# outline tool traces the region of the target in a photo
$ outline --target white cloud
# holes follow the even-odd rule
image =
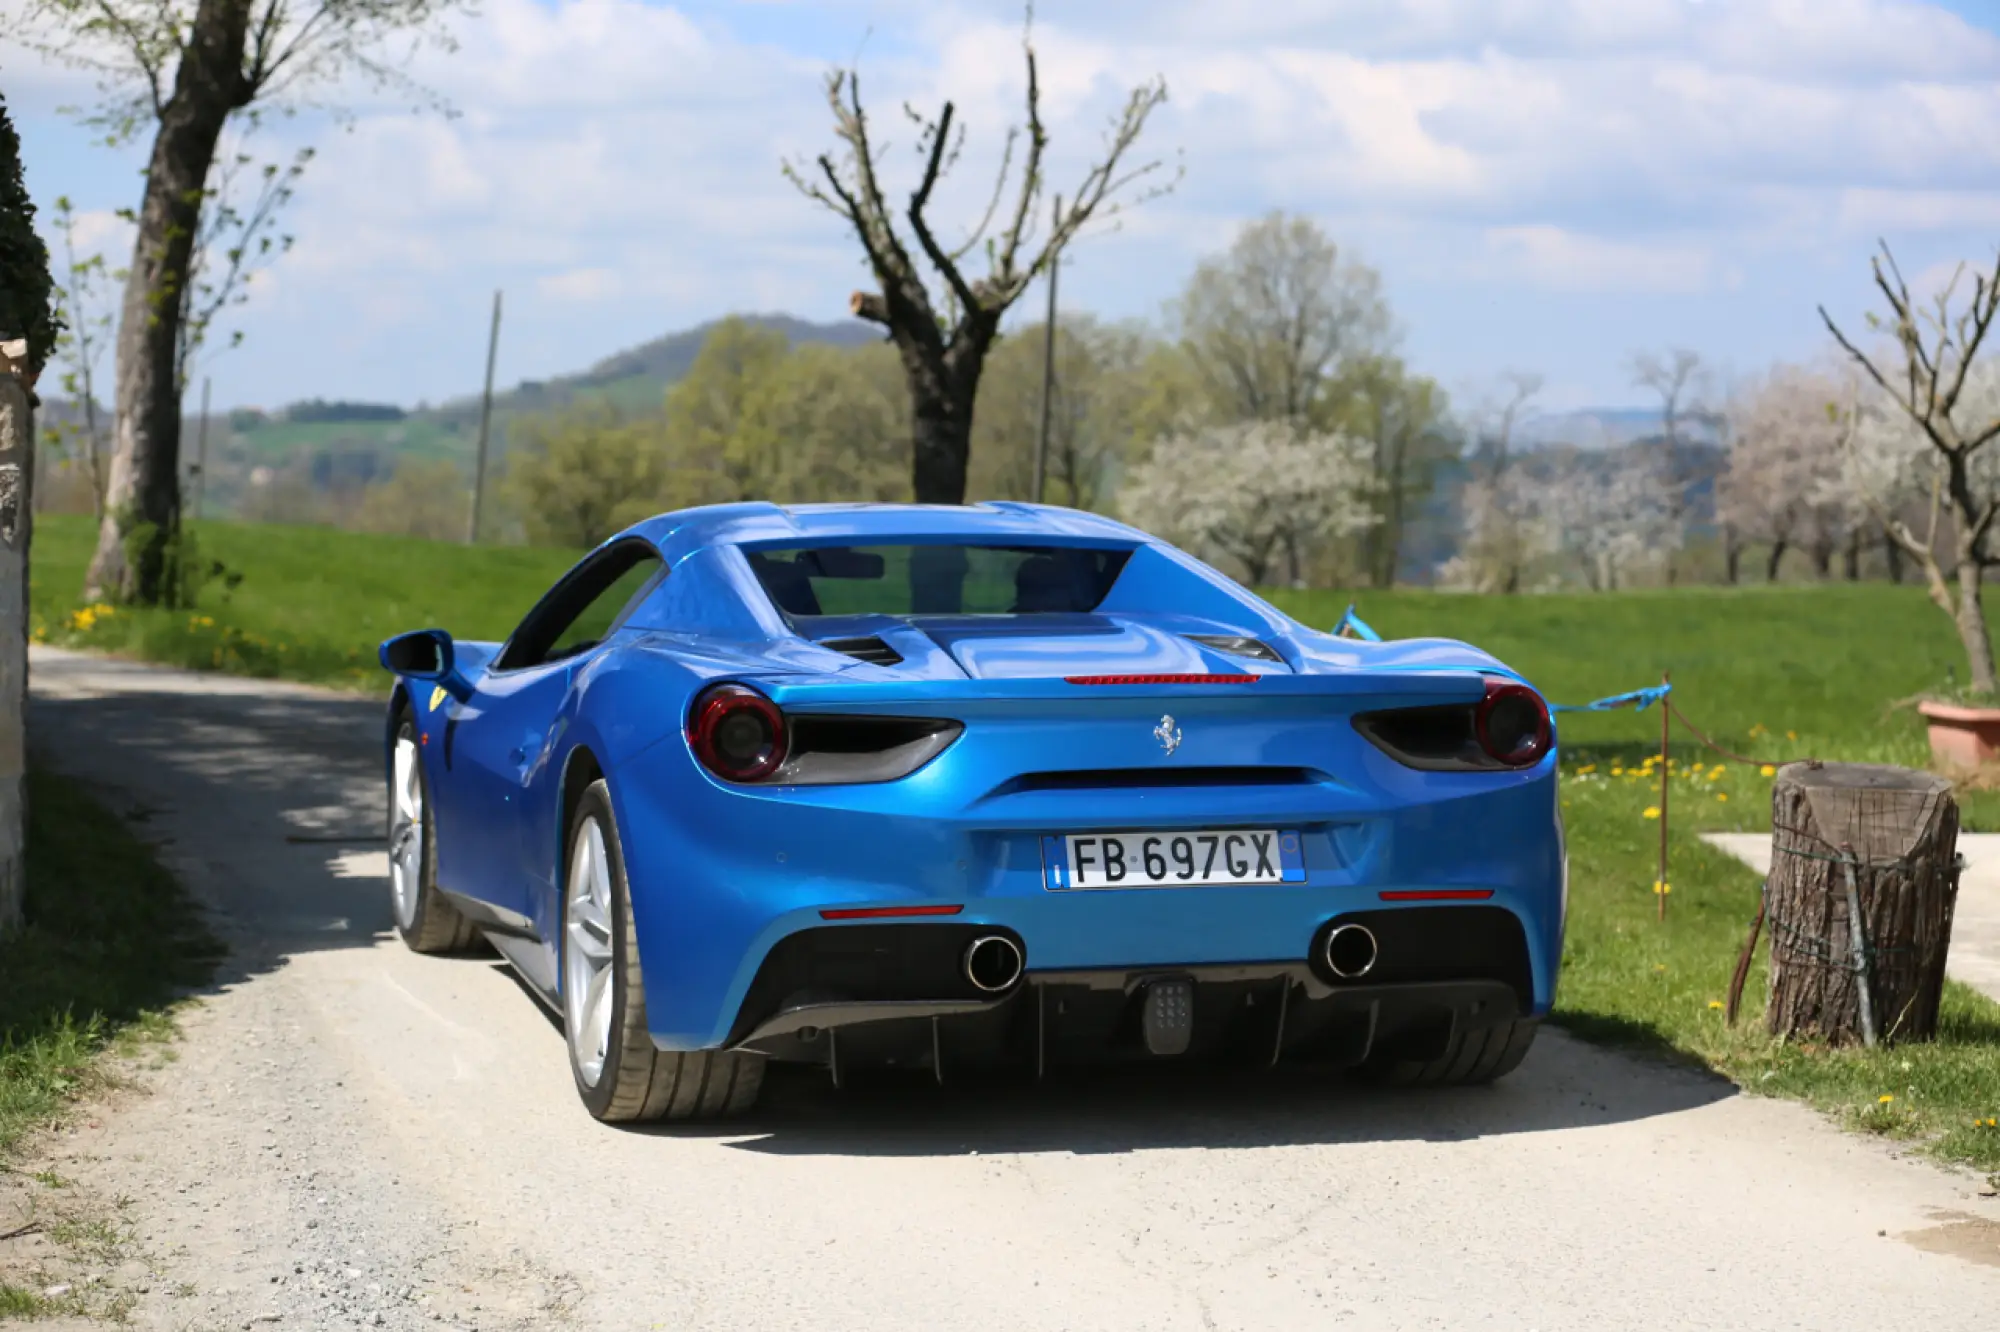
[[[613,295],[618,289],[617,275],[609,268],[596,267],[569,270],[561,273],[544,276],[537,283],[537,289],[541,294],[554,300],[577,303],[591,303],[601,301]]]
[[[1488,275],[1528,281],[1532,285],[1571,291],[1680,293],[1700,290],[1719,278],[1714,254],[1702,246],[1629,242],[1574,233],[1547,224],[1490,229],[1483,237],[1491,261],[1481,266]]]
[[[1239,221],[1279,206],[1310,214],[1383,265],[1412,330],[1455,323],[1462,281],[1525,285],[1570,297],[1723,295],[1745,279],[1803,285],[1829,261],[1858,283],[1874,234],[1922,233],[1961,253],[2000,219],[2000,36],[1917,0],[1257,0],[1042,0],[1038,34],[1051,189],[1073,192],[1128,89],[1160,72],[1171,91],[1137,158],[1186,156],[1184,185],[1078,252],[1074,293],[1117,314],[1152,312]],[[358,113],[348,133],[311,117],[267,129],[279,148],[311,137],[320,147],[288,219],[300,242],[257,307],[269,325],[240,356],[269,380],[302,384],[312,359],[280,352],[337,336],[380,350],[353,372],[388,376],[373,396],[434,397],[463,386],[462,356],[436,359],[497,285],[509,289],[510,335],[525,373],[548,374],[667,328],[751,305],[831,318],[862,275],[843,225],[786,184],[778,166],[833,146],[820,75],[858,50],[892,194],[906,195],[918,164],[899,104],[955,102],[968,148],[936,208],[952,237],[983,208],[1006,127],[1019,119],[1022,96],[1019,0],[830,0],[814,6],[690,0],[487,0],[454,54],[426,50],[410,71],[464,113],[456,119],[407,115],[401,103],[355,87],[340,94]],[[1445,371],[1480,373],[1466,340]],[[130,198],[78,199],[97,215]],[[76,81],[42,71],[38,88]]]

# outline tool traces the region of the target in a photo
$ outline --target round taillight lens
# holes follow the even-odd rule
[[[690,714],[689,739],[697,759],[714,775],[733,782],[755,782],[772,775],[786,758],[786,730],[783,715],[769,699],[742,685],[719,685],[699,696]]]
[[[1532,689],[1518,683],[1489,681],[1486,696],[1475,711],[1475,729],[1480,748],[1492,758],[1511,767],[1528,767],[1539,761],[1549,749],[1552,739],[1550,719],[1546,704]]]

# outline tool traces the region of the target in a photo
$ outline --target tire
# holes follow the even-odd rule
[[[435,821],[427,780],[419,755],[416,726],[407,708],[398,715],[389,782],[388,828],[392,909],[400,937],[409,948],[421,954],[443,954],[466,950],[477,938],[477,928],[451,905],[435,887],[437,856]]]
[[[645,990],[620,840],[605,781],[597,780],[585,790],[571,819],[562,889],[561,988],[566,1046],[579,1095],[594,1119],[614,1123],[709,1119],[741,1113],[755,1104],[764,1076],[763,1056],[734,1051],[662,1051],[653,1044],[646,1019]]]
[[[1366,1080],[1389,1086],[1464,1086],[1488,1084],[1513,1071],[1522,1062],[1532,1045],[1539,1026],[1539,1019],[1526,1019],[1496,1026],[1457,1032],[1443,1055],[1427,1061],[1382,1057],[1373,1057],[1357,1070]]]

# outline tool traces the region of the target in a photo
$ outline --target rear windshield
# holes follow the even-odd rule
[[[788,616],[913,615],[1009,615],[1079,613],[1093,611],[1106,596],[1131,552],[1056,546],[940,545],[933,544],[745,550],[746,556],[774,605]]]

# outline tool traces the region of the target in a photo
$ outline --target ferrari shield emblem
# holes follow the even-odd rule
[[[447,690],[441,686],[436,686],[429,699],[429,711],[435,711],[447,696]]]

